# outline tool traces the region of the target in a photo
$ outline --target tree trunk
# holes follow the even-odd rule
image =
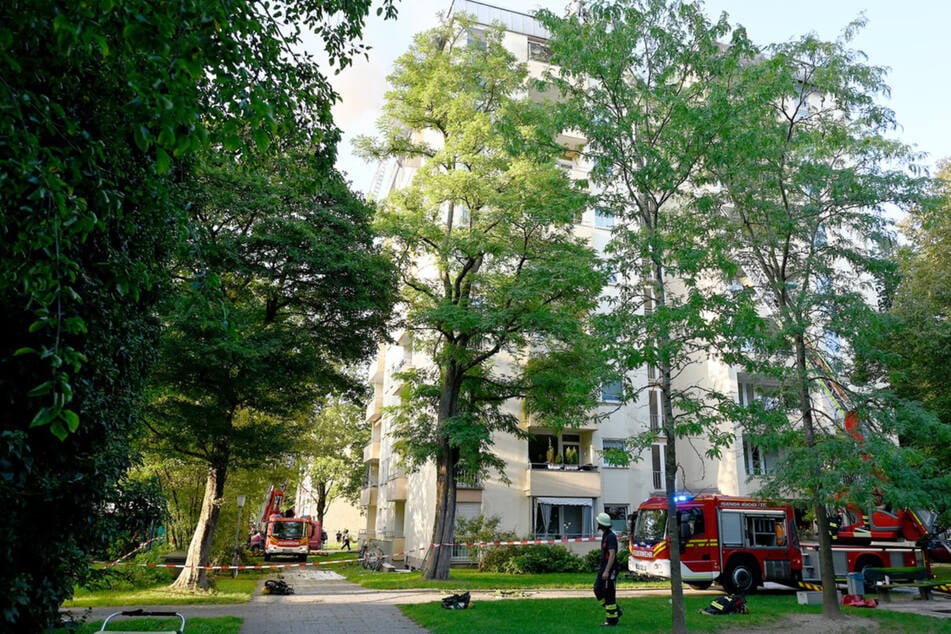
[[[435,513],[432,542],[423,566],[423,575],[424,579],[441,580],[449,579],[450,564],[452,552],[457,493],[455,468],[458,461],[458,452],[451,444],[451,440],[447,434],[443,434],[441,450],[436,458],[437,486],[436,490]],[[456,364],[452,363],[445,369],[437,422],[440,428],[444,428],[445,422],[457,414],[459,396],[461,389],[463,373]]]
[[[449,579],[450,567],[454,537],[454,528],[456,505],[455,458],[456,453],[447,441],[438,457],[436,466],[437,474],[436,506],[432,544],[423,567],[423,575],[424,579],[441,580]]]
[[[314,489],[316,494],[315,501],[315,510],[314,514],[323,527],[324,524],[324,517],[326,510],[328,497],[327,492],[328,487],[326,482],[319,482],[315,484]]]
[[[222,465],[208,468],[205,490],[199,518],[187,552],[185,567],[171,587],[191,590],[208,589],[209,583],[206,567],[209,563],[211,546],[220,511],[227,471],[227,467]]]
[[[835,581],[835,575],[828,518],[822,500],[821,491],[812,491],[813,509],[816,519],[819,541],[820,577],[823,595],[823,616],[832,619],[841,616],[838,593]],[[805,339],[801,333],[795,336],[796,367],[799,384],[800,409],[808,448],[816,447],[816,440],[809,381]],[[817,473],[815,481],[820,481]],[[819,464],[815,469],[822,469]]]
[[[667,524],[671,581],[671,631],[675,634],[686,633],[686,615],[682,582],[680,548],[680,524],[676,506],[676,479],[678,464],[676,445],[676,432],[671,395],[672,391],[671,364],[667,361],[662,361],[658,368],[661,378],[661,400],[663,411],[663,427],[666,440],[664,455],[665,459],[665,485],[668,511]],[[666,294],[664,284],[664,267],[659,256],[655,257],[653,274],[655,310],[662,310],[666,304]],[[668,331],[660,328],[655,339],[655,349],[665,352],[670,344]]]

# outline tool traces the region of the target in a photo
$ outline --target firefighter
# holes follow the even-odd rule
[[[601,551],[598,573],[594,586],[594,593],[600,604],[604,607],[606,619],[602,626],[616,626],[622,613],[616,601],[616,580],[618,572],[618,563],[617,559],[618,547],[617,537],[611,529],[611,517],[606,513],[601,512],[596,519],[598,527],[602,532]]]

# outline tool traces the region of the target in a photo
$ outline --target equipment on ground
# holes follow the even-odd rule
[[[177,612],[157,611],[147,611],[140,608],[136,610],[122,611],[112,613],[105,619],[99,631],[102,632],[108,631],[114,634],[133,634],[144,631],[161,632],[165,634],[183,634],[185,629],[185,617],[181,614]],[[107,625],[117,617],[166,617],[177,618],[180,622],[180,627],[173,630],[146,630],[124,631],[120,632],[113,629],[107,629]]]

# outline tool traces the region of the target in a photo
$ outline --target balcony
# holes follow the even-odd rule
[[[361,506],[377,506],[378,502],[378,486],[373,485],[365,487],[361,490],[360,503]]]
[[[389,480],[386,485],[387,489],[387,499],[390,501],[405,501],[407,498],[407,476],[401,476]]]
[[[576,469],[549,469],[547,464],[534,465],[526,473],[525,495],[530,496],[580,497],[601,497],[601,478],[596,466],[592,465],[583,465]]]
[[[363,462],[366,463],[379,462],[380,454],[380,441],[376,441],[370,443],[364,447]]]

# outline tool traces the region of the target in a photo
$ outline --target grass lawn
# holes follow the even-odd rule
[[[605,614],[593,597],[589,599],[542,599],[483,601],[473,602],[469,610],[446,610],[437,603],[400,605],[400,609],[411,619],[434,634],[453,634],[484,632],[496,634],[523,634],[527,632],[555,632],[568,634],[595,630],[603,620]],[[699,610],[709,604],[711,596],[686,596],[687,628],[692,632],[734,631],[750,628],[772,629],[788,616],[799,614],[821,615],[821,606],[800,606],[794,595],[749,595],[750,614],[714,616],[698,614]],[[668,597],[645,597],[618,601],[625,612],[619,630],[645,632],[670,632],[670,609]],[[909,633],[951,633],[951,620],[877,610],[843,609],[844,614],[876,619],[882,632]]]
[[[222,576],[215,578],[216,588],[208,593],[190,593],[170,589],[167,583],[133,590],[102,590],[93,592],[81,589],[76,590],[73,600],[64,603],[63,608],[123,606],[215,604],[225,604],[244,603],[249,601],[259,580],[270,573],[263,571],[257,571],[242,574],[236,580],[228,576]]]
[[[422,579],[420,572],[394,573],[368,571],[357,565],[329,566],[327,567],[364,587],[381,590],[392,590],[421,588],[483,590],[506,589],[590,589],[594,581],[595,573],[556,573],[515,575],[506,573],[481,572],[468,568],[452,568],[448,581],[435,581]],[[618,588],[664,588],[670,586],[668,581],[634,582],[622,578],[618,583]]]

